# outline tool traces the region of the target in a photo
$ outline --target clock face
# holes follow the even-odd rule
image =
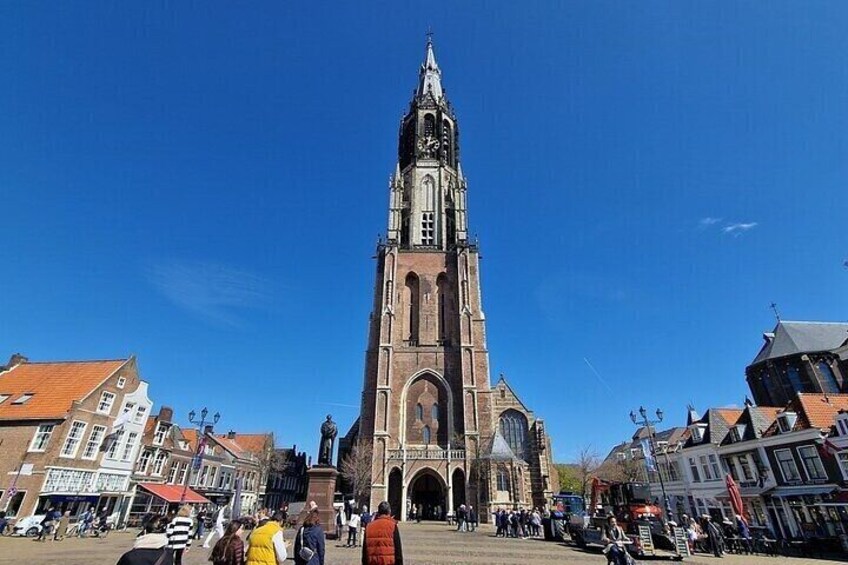
[[[431,154],[435,152],[438,148],[440,144],[438,140],[433,137],[428,135],[423,137],[419,139],[418,144],[418,149],[426,154]]]

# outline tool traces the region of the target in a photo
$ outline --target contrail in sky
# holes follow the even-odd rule
[[[610,392],[614,392],[608,383],[603,379],[599,373],[585,356],[583,359],[584,361],[596,377],[600,383],[604,385]]]

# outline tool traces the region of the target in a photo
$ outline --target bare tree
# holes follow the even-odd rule
[[[588,496],[589,486],[595,474],[601,463],[598,455],[589,444],[581,449],[575,467],[576,478],[580,482],[581,488],[581,493],[584,499]]]
[[[372,442],[363,438],[358,438],[353,445],[350,451],[343,459],[340,466],[340,472],[344,481],[351,487],[354,497],[358,503],[362,501],[367,493],[370,491],[372,475],[373,453]]]

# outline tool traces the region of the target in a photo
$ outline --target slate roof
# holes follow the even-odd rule
[[[488,459],[498,461],[510,461],[518,459],[509,446],[499,429],[498,429],[495,434],[489,454],[484,457]]]
[[[801,353],[808,353],[834,350],[848,343],[848,323],[813,322],[795,321],[780,321],[771,333],[765,334],[766,342],[750,365],[754,365],[770,359],[775,359]]]
[[[761,438],[764,434],[775,421],[777,414],[783,409],[778,407],[769,407],[750,405],[744,409],[734,421],[727,421],[730,427],[741,424],[746,426],[741,441],[747,441]],[[724,445],[732,444],[733,442],[729,433],[728,433],[721,443]]]
[[[686,441],[685,447],[689,447],[708,444],[710,443],[719,444],[724,441],[729,432],[730,427],[735,424],[742,412],[742,409],[728,408],[711,408],[698,420],[690,423],[690,425],[696,423],[707,424],[702,441],[695,443],[690,436]]]
[[[74,401],[83,400],[126,363],[128,359],[107,360],[50,362],[32,362],[26,361],[16,365],[0,374],[0,396],[10,396],[0,404],[0,420],[42,419],[63,418],[67,415]],[[21,404],[14,404],[15,400],[24,394],[32,394],[32,398]]]

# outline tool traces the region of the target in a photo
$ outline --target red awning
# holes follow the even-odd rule
[[[201,504],[210,503],[210,501],[191,489],[178,485],[150,483],[139,483],[138,486],[144,489],[169,503],[176,503],[183,502],[191,504]],[[183,498],[183,492],[185,488],[185,495]]]

